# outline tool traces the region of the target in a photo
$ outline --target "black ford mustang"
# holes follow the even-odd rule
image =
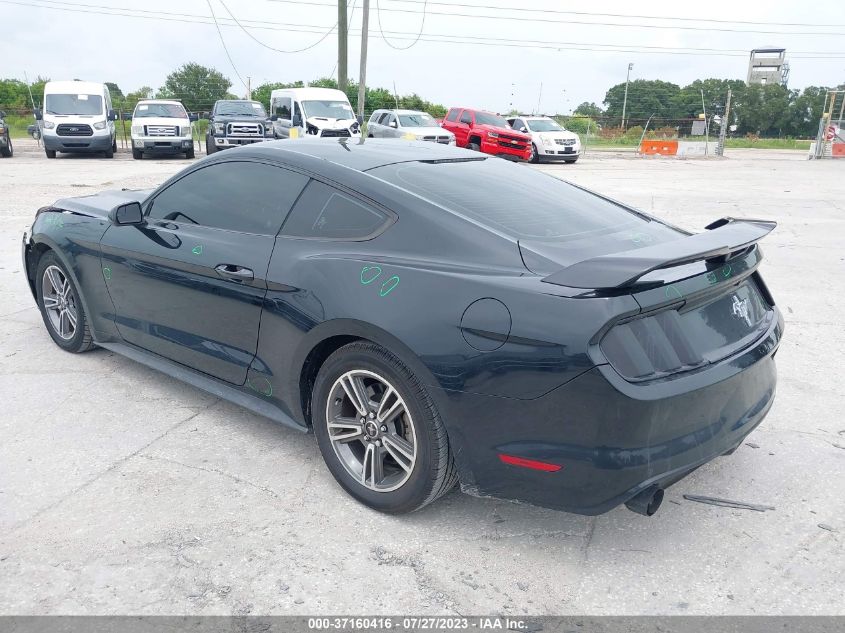
[[[598,514],[623,503],[640,514],[654,513],[666,487],[715,457],[732,452],[767,413],[773,401],[776,379],[774,359],[784,322],[757,269],[762,255],[756,242],[775,227],[770,222],[724,218],[694,236],[637,211],[521,165],[437,144],[370,139],[363,141],[279,141],[250,146],[200,160],[153,191],[116,191],[62,200],[40,210],[22,248],[27,277],[52,339],[70,353],[105,347],[301,431],[314,430],[327,465],[341,486],[361,502],[385,512],[409,512],[435,500],[459,481],[464,492],[518,500],[584,514]]]

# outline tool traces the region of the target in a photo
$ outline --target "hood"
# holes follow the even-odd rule
[[[320,129],[333,130],[342,129],[346,129],[358,121],[355,118],[339,119],[327,117],[319,117],[315,116],[306,118],[307,123],[309,123]]]
[[[132,125],[159,126],[169,126],[190,127],[190,122],[188,118],[160,117],[138,117],[132,119]]]
[[[571,139],[578,140],[578,136],[576,133],[566,130],[562,131],[546,131],[534,132],[535,135],[554,139]]]
[[[216,114],[213,119],[215,123],[258,123],[266,126],[270,124],[268,117],[257,116],[253,117],[241,114]]]
[[[51,206],[55,209],[60,209],[84,215],[105,218],[115,206],[135,201],[141,203],[153,193],[154,189],[145,189],[143,190],[108,190],[93,195],[61,199],[57,201]]]
[[[483,125],[476,126],[482,129],[502,134],[506,134],[513,137],[522,139],[526,141],[530,141],[530,136],[524,133],[518,131],[510,127],[504,127],[486,124],[481,124]]]
[[[405,134],[410,134],[416,136],[454,136],[453,133],[443,128],[436,126],[432,126],[430,127],[410,127],[402,128],[402,132]]]

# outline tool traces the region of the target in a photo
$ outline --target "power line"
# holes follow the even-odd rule
[[[528,22],[557,23],[570,25],[575,24],[593,26],[603,26],[627,28],[640,28],[674,30],[687,30],[691,31],[744,33],[761,34],[823,36],[841,36],[840,32],[798,32],[743,29],[731,29],[715,27],[703,27],[625,23],[581,21],[568,19],[559,19],[510,16],[434,11],[428,10],[428,14],[452,17]],[[319,2],[300,0],[269,0],[272,2],[316,6],[330,7],[335,5]],[[386,8],[383,11],[387,11],[416,14],[422,12],[416,9]]]
[[[235,73],[245,88],[249,91],[249,85],[243,80],[233,60],[226,44],[219,24],[216,18],[211,1],[212,0],[206,0],[208,6],[222,45],[228,59]]]
[[[626,45],[583,42],[561,42],[461,35],[454,35],[430,33],[426,36],[403,31],[383,31],[395,39],[414,40],[433,43],[447,43],[489,46],[501,41],[503,46],[514,48],[535,48],[553,50],[572,50],[593,52],[638,53],[678,55],[701,55],[747,57],[749,51],[742,49],[727,49],[684,47],[664,47],[634,44]],[[208,16],[167,12],[155,12],[138,9],[115,9],[106,6],[49,0],[0,0],[0,3],[59,11],[174,22],[211,25],[216,23],[209,20]],[[325,26],[313,25],[300,25],[281,22],[264,22],[258,26],[250,24],[250,28],[277,31],[325,34]],[[790,53],[791,59],[821,59],[836,60],[845,58],[845,53],[828,51],[799,51]],[[216,26],[236,26],[225,22],[226,18],[218,18]],[[33,2],[46,3],[66,6],[47,6]],[[249,20],[239,20],[243,25],[255,21]],[[86,7],[95,10],[71,7]],[[288,26],[297,28],[282,28]]]
[[[382,38],[387,45],[397,50],[407,50],[411,48],[420,41],[420,37],[422,36],[425,24],[427,4],[428,0],[424,0],[422,14],[422,18],[419,31],[416,38],[407,46],[403,47],[398,47],[392,44],[386,37],[382,26],[380,0],[376,0],[377,17],[379,28]]]
[[[241,24],[228,7],[223,0],[220,0],[221,4],[229,14],[231,18],[243,32],[258,44],[268,49],[276,52],[288,54],[295,53],[300,53],[306,51],[315,47],[328,38],[338,25],[337,21],[320,39],[319,39],[314,43],[301,49],[287,50],[279,49],[271,46],[259,40]]]
[[[507,6],[467,4],[454,2],[442,2],[434,0],[393,0],[412,4],[419,4],[425,2],[432,5],[440,5],[450,7],[503,10],[517,12],[529,12],[533,13],[571,15],[603,17],[649,19],[669,21],[704,22],[726,24],[739,24],[777,26],[817,27],[822,28],[845,27],[845,24],[821,24],[793,22],[746,21],[740,20],[724,20],[709,18],[692,18],[676,16],[662,16],[652,15],[607,13],[550,9],[543,9]]]

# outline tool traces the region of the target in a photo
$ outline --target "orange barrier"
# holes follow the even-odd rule
[[[639,150],[640,154],[649,155],[658,155],[673,156],[678,153],[678,140],[642,140]]]
[[[832,146],[832,157],[845,157],[845,143],[833,143]]]

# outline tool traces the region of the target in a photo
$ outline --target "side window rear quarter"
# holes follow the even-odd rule
[[[396,220],[394,215],[367,202],[353,195],[316,180],[312,180],[299,198],[280,231],[280,235],[295,238],[354,241],[363,241],[376,237]]]

